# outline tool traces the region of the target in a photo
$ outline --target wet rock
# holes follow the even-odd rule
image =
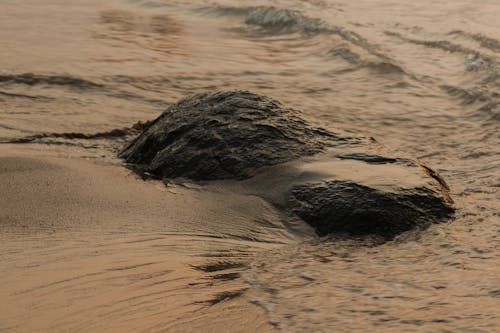
[[[298,186],[292,189],[290,200],[293,212],[313,227],[322,236],[332,233],[340,233],[350,235],[364,235],[375,234],[389,240],[399,234],[415,228],[424,228],[449,216],[454,211],[446,203],[451,203],[446,196],[441,195],[439,189],[430,187],[418,187],[393,191],[386,191],[348,181],[339,180],[322,182]]]
[[[162,178],[184,177],[196,180],[209,180],[234,178],[241,179],[249,177],[262,167],[274,165],[323,151],[327,146],[347,140],[325,130],[311,126],[294,111],[283,107],[277,101],[245,91],[233,91],[194,95],[174,105],[153,122],[119,155],[140,170]]]
[[[144,131],[121,152],[120,156],[140,172],[147,172],[159,178],[185,177],[195,180],[246,179],[244,187],[260,195],[276,206],[301,219],[313,227],[320,236],[332,233],[350,235],[363,235],[374,234],[388,240],[403,232],[416,228],[424,228],[432,223],[442,221],[454,212],[446,183],[435,171],[410,159],[391,156],[372,140],[360,138],[349,138],[312,125],[302,118],[298,112],[284,107],[277,101],[245,91],[232,91],[193,95],[174,105],[154,121],[146,125]]]
[[[267,169],[248,181],[253,192],[258,194],[286,212],[290,218],[290,223],[297,217],[306,222],[321,236],[329,234],[344,237],[375,235],[381,240],[389,240],[402,233],[414,229],[423,229],[434,223],[443,221],[452,216],[454,210],[448,187],[438,173],[414,160],[392,156],[374,143],[361,142],[356,145],[346,145],[330,148],[325,152],[303,159],[290,162]],[[359,150],[364,150],[372,153],[363,153]]]

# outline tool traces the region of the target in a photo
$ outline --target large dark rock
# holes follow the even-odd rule
[[[140,170],[159,177],[184,177],[196,180],[208,180],[234,178],[240,179],[249,177],[259,168],[277,164],[320,152],[334,141],[344,140],[331,133],[311,126],[294,111],[283,107],[277,101],[245,91],[233,91],[194,95],[181,101],[171,107],[145,129],[143,133],[121,152],[120,156]]]
[[[239,180],[251,178],[245,184],[280,208],[310,224],[320,236],[333,233],[353,235],[375,234],[390,239],[402,232],[443,220],[452,214],[453,208],[446,184],[436,172],[410,159],[388,156],[373,140],[358,138],[348,138],[311,125],[296,112],[271,99],[244,91],[233,91],[194,95],[174,105],[154,121],[148,124],[143,132],[122,151],[120,156],[140,172],[147,172],[159,178],[183,177],[198,180],[235,179]]]

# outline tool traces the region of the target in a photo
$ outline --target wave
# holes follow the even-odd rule
[[[2,91],[0,91],[0,96],[15,98],[20,98],[36,100],[52,100],[52,97],[33,95],[21,94],[17,93],[13,93]]]
[[[0,128],[8,130],[15,130],[17,129],[10,126],[6,125],[5,125],[1,123],[0,124]]]
[[[328,51],[328,55],[334,57],[339,57],[351,64],[358,66],[347,71],[351,71],[364,68],[365,68],[370,70],[378,74],[400,74],[409,75],[401,66],[395,64],[390,60],[384,60],[389,58],[385,57],[383,61],[366,61],[362,59],[360,55],[352,51],[348,47],[339,46]]]
[[[476,89],[467,89],[459,87],[447,85],[442,85],[441,87],[448,95],[462,99],[464,104],[472,104],[476,102],[481,102],[490,101],[493,97],[491,93],[482,90]]]
[[[393,62],[390,58],[377,50],[377,47],[360,35],[343,27],[330,24],[320,19],[308,16],[299,11],[285,8],[279,8],[272,6],[240,7],[231,7],[219,6],[214,9],[210,9],[209,12],[216,13],[220,15],[239,16],[244,17],[244,23],[251,26],[255,26],[259,28],[259,33],[274,35],[301,33],[307,36],[321,34],[333,34],[338,36],[347,42],[362,48],[369,53],[379,58],[385,62]],[[337,50],[333,49],[332,52],[342,53],[342,50]],[[355,56],[350,59],[356,61]],[[346,57],[350,56],[345,54]]]
[[[384,62],[366,62],[363,67],[365,67],[378,73],[383,74],[402,74],[406,75],[407,74],[405,70],[401,67],[400,66],[390,62]]]
[[[493,92],[476,88],[468,89],[452,86],[446,85],[439,87],[450,95],[450,96],[455,97],[462,99],[462,104],[467,105],[478,103],[485,103],[471,116],[474,117],[479,116],[483,118],[486,116],[488,121],[496,121],[500,120],[500,94]]]
[[[89,89],[102,88],[103,85],[87,80],[70,76],[62,75],[42,75],[31,73],[25,73],[21,74],[14,74],[0,75],[0,83],[15,84],[22,84],[31,86],[38,85],[49,85],[68,86],[73,88],[82,89]]]
[[[356,32],[348,30],[343,27],[329,24],[319,19],[307,16],[296,10],[282,9],[271,7],[257,7],[248,13],[245,19],[245,23],[251,25],[256,25],[271,32],[287,33],[300,32],[308,34],[333,34],[337,35],[346,41],[362,48],[369,53],[376,56],[385,61],[391,61],[387,56],[377,51],[377,48]]]
[[[354,65],[357,65],[362,63],[361,57],[360,56],[349,49],[345,47],[339,46],[328,51],[328,56],[340,57],[346,61]]]
[[[30,143],[39,142],[39,140],[44,139],[52,138],[73,140],[76,139],[90,140],[95,139],[112,139],[119,138],[131,135],[137,134],[145,128],[151,124],[148,121],[144,122],[138,122],[130,127],[128,127],[101,132],[93,133],[70,132],[56,133],[43,133],[19,138],[15,138],[2,143],[15,143],[19,144],[24,143]]]
[[[272,7],[258,7],[246,14],[245,22],[246,24],[259,26],[275,33],[286,33],[301,32],[309,34],[315,34],[319,33],[330,32],[330,28],[325,23],[318,19],[309,17],[296,10],[283,9]]]
[[[218,7],[206,9],[207,11],[221,15],[228,16],[240,16],[244,18],[244,24],[256,26],[264,29],[268,33],[276,34],[303,33],[311,34],[326,33],[330,30],[327,24],[319,19],[310,17],[297,10],[283,8],[279,8],[272,6],[253,6],[245,7],[219,6]]]
[[[401,34],[396,32],[386,31],[385,34],[389,36],[396,37],[404,41],[412,43],[417,45],[421,45],[433,48],[441,49],[450,52],[455,53],[457,52],[469,54],[471,53],[475,53],[476,51],[469,49],[458,44],[455,44],[448,41],[442,40],[435,41],[429,40],[422,40],[406,37]]]
[[[500,41],[496,39],[486,36],[482,34],[471,33],[460,30],[455,30],[451,32],[450,31],[449,35],[459,35],[473,40],[477,42],[483,47],[491,50],[496,52],[500,52]]]
[[[403,41],[410,43],[427,47],[432,48],[440,49],[452,53],[460,53],[465,55],[465,63],[467,71],[476,71],[493,67],[497,63],[494,59],[486,55],[482,54],[476,50],[465,47],[461,45],[457,44],[444,40],[439,40],[435,41],[431,40],[422,40],[406,37],[396,32],[386,31],[385,33],[386,35],[398,38]]]
[[[496,100],[498,101],[493,101],[481,107],[478,111],[480,114],[484,115],[488,115],[490,120],[495,121],[500,121],[500,101]]]
[[[202,9],[203,12],[209,13],[213,13],[224,16],[243,16],[243,17],[247,15],[259,7],[253,6],[242,7],[226,6],[218,6],[214,7],[207,7]]]
[[[309,35],[314,34],[333,34],[337,35],[343,39],[366,50],[371,54],[377,56],[382,59],[387,60],[386,56],[376,51],[376,47],[372,45],[367,40],[357,33],[348,30],[342,27],[329,24],[317,18],[313,18],[305,15],[299,11],[281,8],[261,6],[263,7],[255,7],[247,12],[244,22],[249,25],[254,25],[262,28],[271,33],[281,33],[279,34],[301,32]]]

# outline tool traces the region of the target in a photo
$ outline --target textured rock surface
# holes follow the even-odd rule
[[[442,189],[429,187],[418,187],[410,189],[399,189],[395,191],[385,191],[348,181],[338,180],[298,186],[293,188],[290,198],[290,204],[294,213],[316,229],[318,234],[322,236],[331,233],[340,233],[352,235],[362,235],[375,234],[387,239],[391,239],[398,234],[418,227],[423,228],[448,216],[453,212],[449,198],[441,194]]]
[[[135,165],[138,169],[159,177],[185,177],[197,180],[206,180],[235,178],[240,179],[249,177],[260,167],[273,165],[320,152],[329,145],[344,140],[327,131],[313,127],[297,115],[295,111],[282,107],[279,103],[269,98],[243,91],[233,91],[194,95],[172,106],[156,120],[119,155],[128,162]]]
[[[139,172],[148,172],[159,178],[185,177],[196,180],[243,179],[254,177],[264,167],[269,167],[247,182],[254,193],[258,193],[293,216],[298,216],[314,228],[319,235],[334,233],[353,235],[375,234],[386,239],[415,228],[423,228],[435,222],[439,222],[453,213],[452,203],[445,183],[436,172],[410,159],[388,156],[371,140],[341,137],[329,131],[312,126],[299,116],[297,112],[283,107],[272,99],[243,91],[233,91],[194,95],[175,104],[154,121],[148,124],[145,130],[119,154]]]

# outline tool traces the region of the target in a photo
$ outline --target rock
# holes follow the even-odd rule
[[[185,177],[196,180],[209,180],[234,178],[241,179],[250,177],[261,167],[274,165],[323,151],[327,146],[347,140],[327,131],[311,126],[294,111],[283,107],[277,101],[245,91],[234,91],[194,95],[174,105],[153,122],[126,148],[120,153],[120,157],[140,170],[161,178]]]
[[[193,95],[172,106],[153,122],[147,124],[143,132],[119,154],[139,172],[147,172],[159,178],[183,177],[195,180],[210,180],[225,179],[248,180],[242,183],[253,193],[257,193],[279,208],[307,222],[321,236],[333,233],[345,235],[377,235],[388,240],[403,232],[416,228],[423,228],[452,216],[453,208],[446,183],[436,172],[410,159],[390,156],[372,139],[346,137],[312,125],[302,118],[298,112],[284,107],[277,101],[245,91],[231,91]]]
[[[439,189],[434,189],[427,187],[417,187],[409,189],[400,189],[396,191],[385,191],[348,181],[339,180],[310,184],[294,187],[290,195],[291,211],[313,227],[320,236],[332,233],[339,233],[351,235],[363,235],[374,234],[390,240],[399,234],[415,228],[424,228],[449,216],[454,210],[446,203],[451,203],[446,197],[439,194]]]

